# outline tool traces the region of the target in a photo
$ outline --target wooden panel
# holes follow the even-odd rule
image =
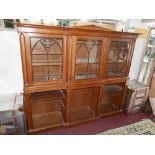
[[[26,51],[25,47],[26,49],[25,42],[25,35],[22,33],[21,32],[19,38],[20,36],[20,44],[21,52],[22,64],[23,74],[24,80],[24,84],[27,85],[28,83],[27,66],[27,62],[25,61],[27,61],[26,57],[26,53],[25,49]]]
[[[98,100],[99,91],[99,87],[94,87],[96,88],[87,88],[72,90],[71,93],[71,100],[70,107],[71,105],[70,113],[71,111],[70,118],[71,123],[79,122],[84,121],[88,119],[92,119],[96,116]]]
[[[61,111],[61,100],[59,99],[60,100],[45,101],[33,103],[31,103],[32,109],[32,115],[34,115],[39,114],[39,115],[44,113],[48,113],[52,111],[52,112],[55,111]]]
[[[31,130],[33,128],[32,117],[32,111],[30,101],[30,96],[28,95],[24,95],[25,101],[25,103],[24,101],[26,115],[27,125],[28,130]]]
[[[53,90],[67,89],[67,86],[66,85],[61,83],[55,84],[51,83],[53,84],[46,84],[46,86],[44,82],[44,85],[35,85],[29,86],[24,88],[24,93],[27,94],[37,92],[43,92]]]
[[[61,90],[52,90],[54,91],[42,92],[34,93],[30,95],[31,102],[45,101],[48,100],[60,99],[65,98],[64,92]]]
[[[64,117],[66,121],[66,117],[64,113],[66,110],[66,104],[65,92],[62,90],[52,90],[54,91],[42,92],[34,93],[30,94],[30,100],[31,104],[32,114],[31,113],[33,120],[33,129],[40,128],[45,128],[49,126],[56,126],[59,124],[64,123],[64,121],[63,117]]]
[[[98,87],[93,87],[95,88],[88,88],[78,89],[72,90],[71,97],[71,106],[72,108],[76,107],[85,106],[89,105],[90,107],[93,103],[94,104],[96,105],[98,97],[98,93],[99,89]]]
[[[61,124],[65,123],[64,122],[62,115],[59,111],[55,111],[50,113],[45,113],[41,115],[34,115],[33,118],[34,126],[33,124],[34,128],[34,129],[38,129],[45,128],[51,126],[55,126]]]
[[[27,65],[28,79],[28,83],[31,84],[32,82],[32,63],[31,54],[30,43],[30,39],[28,35],[29,34],[26,34],[25,39],[25,44],[26,52],[25,50],[26,54]]]
[[[66,32],[68,35],[79,36],[79,35],[86,36],[90,36],[91,33],[91,36],[101,36],[119,38],[117,37],[123,38],[127,38],[136,39],[139,34],[139,33],[122,32],[110,31],[99,30],[93,29],[84,29],[80,28],[66,27],[51,26],[39,25],[23,24],[17,24],[17,28],[18,32],[23,32],[36,33],[53,34],[64,34],[65,36]]]
[[[83,107],[73,108],[71,110],[71,123],[78,123],[82,121],[85,121],[95,118],[95,113],[91,107],[89,106],[81,106]]]

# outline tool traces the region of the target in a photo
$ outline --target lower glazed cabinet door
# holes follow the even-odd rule
[[[71,124],[78,123],[90,120],[95,118],[96,116],[97,107],[99,92],[99,87],[88,87],[90,88],[86,88],[74,89],[71,91],[71,93],[70,116],[70,122]]]
[[[99,104],[99,108],[98,110],[100,115],[113,114],[111,113],[119,112],[120,110],[123,97],[124,89],[124,83],[117,83],[113,84],[106,84],[102,87],[101,92],[101,99]]]
[[[33,130],[56,127],[57,126],[61,125],[65,125],[66,119],[66,91],[64,90],[54,90],[50,91],[33,93],[32,93],[28,95],[29,101],[30,102],[25,104],[29,104],[29,109],[27,109],[27,114],[29,111],[28,118],[30,118],[26,120],[28,120],[28,128],[30,128]]]

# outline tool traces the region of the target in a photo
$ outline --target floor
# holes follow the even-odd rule
[[[155,123],[155,120],[153,116],[152,117],[152,112],[138,112],[140,113],[130,114],[131,115],[121,114],[117,115],[106,118],[103,118],[94,122],[89,123],[82,125],[77,126],[68,128],[63,128],[47,131],[39,133],[41,135],[93,135],[110,129],[115,128],[126,125],[134,123],[141,120],[145,118],[148,118],[154,121]]]
[[[137,122],[145,118],[148,118],[155,122],[155,118],[152,116],[152,112],[139,112],[137,113],[128,115],[124,114],[124,113],[109,117],[100,119],[93,122],[91,122],[73,127],[67,128],[62,128],[46,131],[39,133],[39,135],[93,135],[107,130],[119,127]],[[16,115],[17,115],[18,133],[18,134],[23,135],[24,133],[24,121],[21,113],[17,112]],[[0,118],[2,123],[3,121],[4,120],[12,120],[12,113],[8,112],[3,112],[5,113],[0,113]],[[8,126],[7,132],[9,133],[7,134],[16,134],[15,132],[15,128],[11,126]]]

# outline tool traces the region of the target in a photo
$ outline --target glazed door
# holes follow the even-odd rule
[[[109,45],[108,55],[107,58],[106,69],[104,74],[106,78],[123,77],[125,77],[127,73],[127,65],[128,67],[131,51],[131,47],[132,43],[131,40],[125,39],[119,39],[115,38],[117,39],[111,39]]]
[[[101,101],[99,105],[99,109],[98,110],[100,115],[104,115],[108,114],[115,113],[121,110],[121,105],[123,97],[124,91],[124,89],[125,83],[115,83],[111,84],[106,84],[103,86],[101,86]]]
[[[100,70],[102,69],[101,64],[103,57],[103,52],[104,48],[103,41],[104,43],[104,38],[100,37],[91,37],[77,36],[79,37],[74,36],[72,42],[73,42],[72,56],[72,74],[71,79],[72,81],[77,80],[85,80],[96,79],[100,77],[101,77]]]
[[[53,83],[59,83],[65,82],[66,78],[66,74],[65,76],[66,70],[66,36],[60,35],[37,34],[34,34],[30,33],[26,38],[26,43],[27,69],[28,83],[30,84],[34,84]]]

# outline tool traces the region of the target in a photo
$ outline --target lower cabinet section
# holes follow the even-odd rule
[[[102,90],[101,99],[101,103],[99,105],[99,113],[102,115],[113,113],[120,111],[120,108],[123,96],[124,90],[124,85],[122,84],[108,84],[103,86],[101,92]]]
[[[44,128],[51,126],[56,126],[62,124],[64,124],[66,119],[66,94],[65,90],[55,90],[53,91],[44,92],[34,93],[30,94],[30,102],[32,113],[32,117],[33,129],[37,129]]]
[[[121,105],[124,91],[125,84],[123,83],[116,83],[112,84],[107,84],[99,86],[92,87],[76,88],[70,90],[70,93],[67,93],[67,90],[53,90],[49,91],[32,93],[28,95],[29,100],[27,100],[26,105],[28,105],[30,110],[26,111],[28,112],[28,117],[27,122],[29,129],[27,129],[35,132],[36,131],[40,131],[46,129],[52,128],[69,125],[80,123],[88,121],[93,120],[102,116],[119,112],[120,110]]]
[[[71,123],[76,123],[81,122],[83,121],[92,119],[96,117],[96,112],[98,100],[99,91],[99,87],[94,87],[90,88],[76,89],[72,90],[71,95],[71,106],[70,117]]]

